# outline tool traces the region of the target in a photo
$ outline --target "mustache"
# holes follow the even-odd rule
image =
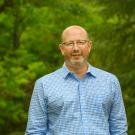
[[[79,55],[83,55],[80,53],[72,53],[72,56]]]
[[[72,53],[72,55],[81,55],[82,53],[78,50],[74,50]]]

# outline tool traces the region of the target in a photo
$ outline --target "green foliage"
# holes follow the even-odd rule
[[[22,135],[25,129],[27,120],[27,114],[31,95],[34,83],[36,79],[57,69],[64,63],[58,47],[59,43],[61,42],[60,35],[64,28],[70,25],[80,25],[87,29],[93,42],[93,47],[89,61],[94,65],[102,68],[114,73],[119,77],[122,87],[124,100],[125,102],[129,127],[129,135],[134,135],[135,133],[134,127],[135,123],[133,119],[135,112],[135,98],[134,100],[135,93],[134,91],[135,85],[134,81],[135,77],[135,47],[134,43],[135,41],[134,37],[135,33],[134,26],[135,28],[135,2],[132,0],[119,1],[113,0],[115,1],[102,0],[102,2],[98,0],[93,1],[69,0],[56,0],[54,1],[50,0],[46,1],[42,0],[41,1],[33,0],[11,0],[7,2],[7,0],[0,0],[0,79],[0,127],[0,134],[15,135]]]
[[[101,2],[99,1],[98,1],[94,4],[99,4],[103,7],[100,13],[102,16],[104,20],[100,25],[99,30],[98,28],[99,33],[94,36],[98,42],[97,41],[97,46],[100,44],[100,45],[101,46],[96,48],[97,53],[99,54],[97,59],[95,60],[102,61],[100,64],[103,66],[106,65],[106,69],[113,72],[119,77],[122,87],[124,99],[126,107],[128,121],[129,129],[129,135],[131,135],[135,134],[135,129],[134,131],[135,122],[131,119],[134,117],[135,111],[135,105],[134,107],[135,99],[134,101],[135,91],[134,92],[135,85],[134,81],[135,75],[135,44],[134,46],[135,38],[134,40],[135,32],[135,28],[134,30],[135,24],[135,10],[134,5],[135,7],[135,3],[133,0],[119,1],[109,1],[105,0]]]

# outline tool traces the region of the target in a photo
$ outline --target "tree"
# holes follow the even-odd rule
[[[102,2],[97,0],[92,1],[70,0],[56,0],[54,1],[50,0],[46,1],[42,0],[39,1],[35,0],[0,0],[0,72],[0,111],[0,134],[15,135],[19,135],[23,134],[26,126],[28,108],[33,87],[35,80],[43,75],[51,72],[60,67],[63,63],[58,46],[61,41],[60,34],[65,27],[76,24],[82,26],[87,29],[93,42],[93,49],[89,61],[94,65],[102,68],[114,73],[119,77],[122,87],[124,100],[126,105],[129,127],[129,135],[133,135],[135,133],[134,126],[135,124],[133,118],[135,113],[134,106],[135,101],[134,98],[135,93],[134,90],[135,85],[134,81],[135,75],[135,66],[134,62],[135,54],[134,37],[135,33],[134,29],[135,23],[134,16],[135,8],[134,10],[135,2],[132,0],[120,1],[111,1],[103,0]]]
[[[98,46],[100,46],[99,48],[97,47],[98,58],[95,60],[101,61],[102,66],[106,65],[106,69],[115,73],[119,77],[122,87],[124,99],[125,102],[128,121],[129,129],[129,135],[131,135],[135,134],[135,130],[134,129],[135,123],[133,119],[135,112],[135,105],[134,107],[135,100],[134,98],[135,94],[134,90],[135,86],[134,80],[135,76],[135,62],[134,64],[135,56],[135,44],[134,46],[135,40],[134,38],[135,34],[135,28],[134,30],[135,24],[135,10],[134,5],[135,7],[135,2],[132,0],[120,1],[122,0],[116,1],[117,0],[111,1],[103,0],[105,1],[98,1],[94,2],[97,6],[97,4],[101,6],[102,8],[100,12],[100,14],[103,18],[104,21],[102,23],[99,27],[95,36],[97,41]]]

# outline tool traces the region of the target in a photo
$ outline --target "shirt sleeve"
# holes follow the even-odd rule
[[[109,127],[111,135],[127,135],[127,122],[125,109],[122,96],[121,89],[119,82],[117,78],[115,78],[115,79],[112,83],[112,91],[113,101],[110,114],[109,119]]]
[[[33,93],[31,99],[29,110],[28,119],[27,126],[26,130],[25,135],[46,135],[47,127],[47,103],[45,99],[44,93],[43,86],[41,82],[41,80],[37,80],[34,87]]]

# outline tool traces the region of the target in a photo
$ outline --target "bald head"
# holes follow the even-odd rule
[[[88,34],[86,30],[80,26],[72,25],[74,26],[70,26],[65,29],[62,33],[61,38],[62,38],[62,42],[59,46],[62,54],[64,56],[65,62],[69,69],[70,67],[72,71],[72,68],[74,68],[76,69],[84,67],[87,68],[88,61],[87,63],[88,57],[91,49],[92,43],[91,45],[91,41],[89,41],[89,39]]]
[[[85,36],[86,40],[89,40],[88,34],[86,30],[80,26],[75,25],[71,26],[70,26],[65,29],[64,30],[62,33],[61,38],[63,43],[63,40],[65,42],[66,41],[66,37],[69,36],[75,36],[76,34],[80,34],[80,36],[83,35],[82,38]]]

